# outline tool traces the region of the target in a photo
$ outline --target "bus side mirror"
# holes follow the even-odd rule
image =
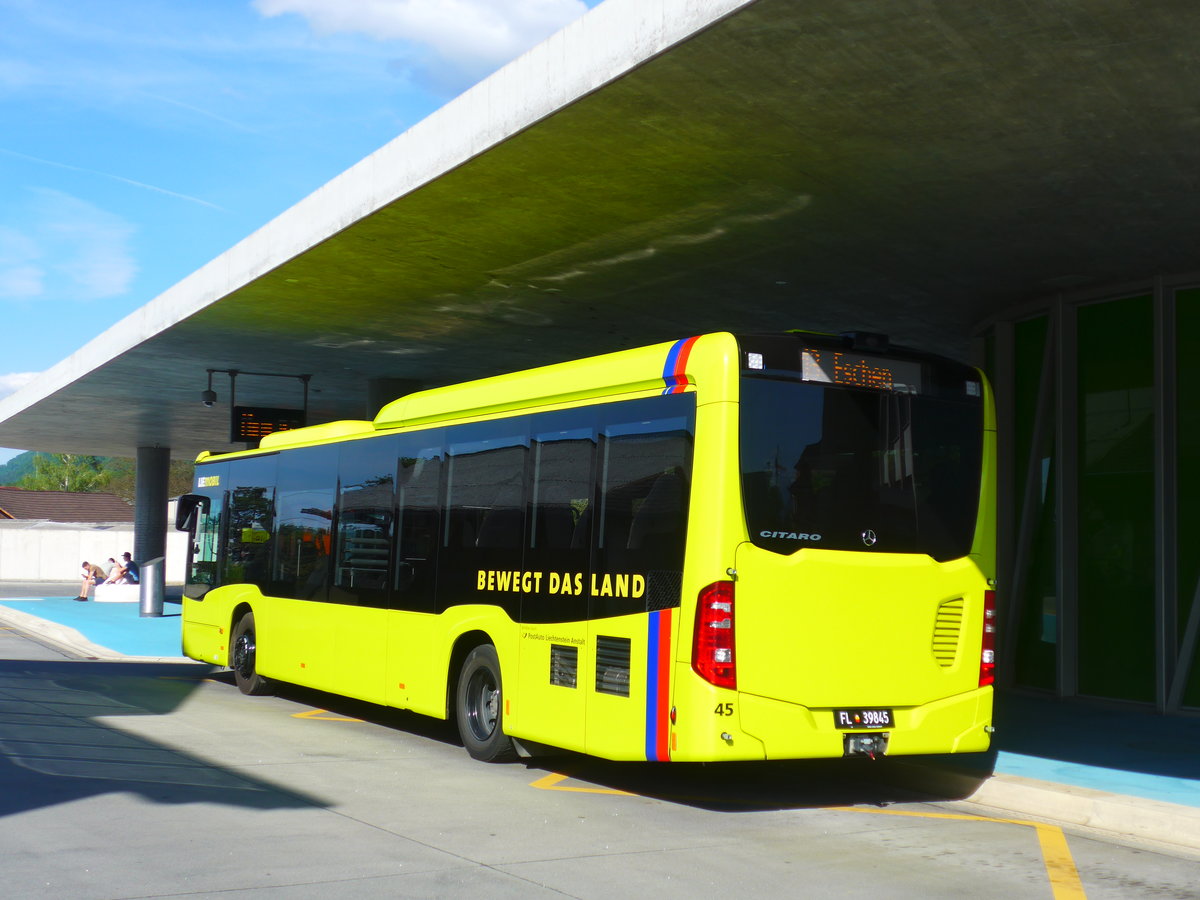
[[[192,494],[186,494],[179,497],[177,501],[175,521],[175,530],[189,532],[193,531],[196,525],[199,511],[207,512],[210,507],[210,500],[207,496]]]

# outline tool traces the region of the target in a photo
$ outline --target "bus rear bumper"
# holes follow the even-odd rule
[[[834,758],[846,755],[846,734],[887,733],[886,756],[943,753],[984,752],[989,748],[993,690],[988,686],[916,707],[894,709],[895,726],[890,728],[848,730],[835,727],[833,710],[812,708],[748,694],[739,694],[740,724],[743,731],[762,743],[767,759]]]

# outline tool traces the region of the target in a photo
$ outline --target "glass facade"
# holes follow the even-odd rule
[[[1152,297],[1142,296],[1084,306],[1078,310],[1077,413],[1078,429],[1078,524],[1076,569],[1078,589],[1078,685],[1082,695],[1150,702],[1154,701],[1155,527],[1153,312]]]
[[[1046,315],[1016,324],[1014,331],[1015,350],[1013,447],[1017,463],[1016,496],[1018,527],[1022,529],[1023,579],[1013,585],[1018,592],[1015,619],[1018,639],[1014,675],[1017,685],[1054,690],[1058,636],[1058,567],[1055,522],[1055,437],[1053,428],[1043,427],[1041,436],[1035,434],[1042,391],[1054,393],[1053,378],[1043,368],[1049,321]]]
[[[1200,711],[1200,553],[1200,519],[1190,512],[1200,492],[1200,288],[1159,283],[1143,292],[1111,297],[1058,298],[1007,324],[1008,342],[988,333],[988,363],[1000,394],[1008,393],[1005,420],[1012,473],[1011,534],[1002,534],[1013,571],[1003,573],[1008,670],[1000,675],[1008,684],[1028,689],[1152,705],[1168,714]]]
[[[1175,342],[1176,360],[1176,461],[1177,483],[1176,528],[1177,544],[1177,623],[1182,667],[1190,666],[1190,676],[1186,680],[1182,700],[1185,707],[1200,708],[1200,647],[1187,648],[1183,643],[1187,636],[1188,624],[1192,615],[1200,616],[1200,609],[1194,608],[1200,601],[1200,554],[1193,549],[1200,546],[1200,517],[1195,514],[1193,501],[1200,500],[1200,401],[1196,398],[1200,390],[1200,289],[1178,291],[1176,298]]]

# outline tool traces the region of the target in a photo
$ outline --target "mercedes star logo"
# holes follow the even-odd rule
[[[877,542],[878,539],[876,533],[870,529],[866,529],[861,533],[861,538],[865,546],[870,547],[874,546]]]

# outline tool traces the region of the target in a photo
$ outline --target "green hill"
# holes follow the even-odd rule
[[[28,474],[32,474],[34,470],[34,461],[37,454],[33,451],[28,451],[14,457],[6,463],[0,465],[0,486],[14,485]]]

